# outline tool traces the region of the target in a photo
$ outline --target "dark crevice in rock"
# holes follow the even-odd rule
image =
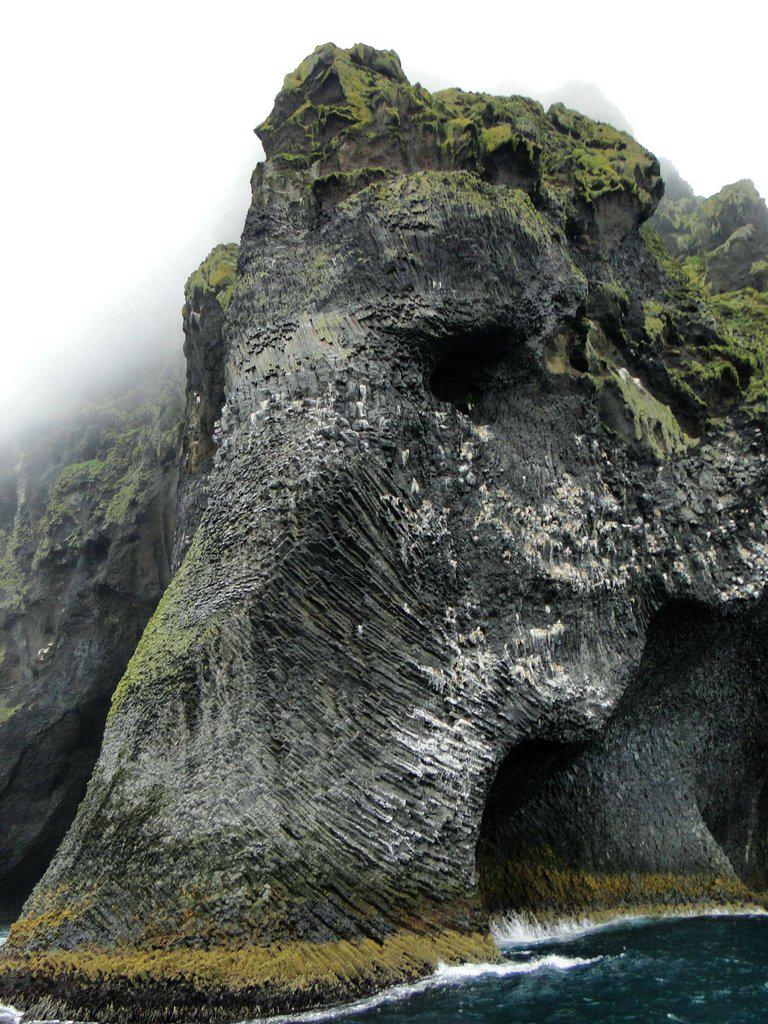
[[[728,617],[689,601],[667,603],[651,620],[641,665],[616,710],[594,738],[582,743],[535,739],[517,744],[501,763],[487,799],[476,853],[480,890],[488,910],[548,914],[577,913],[625,904],[694,902],[716,892],[734,900],[747,898],[749,889],[763,890],[768,882],[766,785],[768,753],[762,740],[768,720],[768,690],[765,670],[767,605]]]
[[[449,403],[478,424],[488,423],[495,419],[509,403],[509,395],[526,375],[536,372],[535,364],[521,340],[507,332],[470,333],[445,340],[434,346],[428,366],[428,388],[438,401]]]

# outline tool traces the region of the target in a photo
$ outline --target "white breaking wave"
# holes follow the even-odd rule
[[[650,919],[642,916],[628,917],[618,917],[603,921],[595,921],[588,918],[565,918],[552,921],[541,921],[531,916],[518,916],[510,915],[498,920],[492,924],[491,931],[494,941],[503,949],[522,945],[526,946],[549,942],[566,940],[617,926],[644,922]]]
[[[257,1019],[269,1024],[310,1024],[336,1020],[381,1006],[402,1001],[416,994],[434,989],[462,984],[469,980],[490,976],[497,977],[519,974],[527,974],[546,969],[562,971],[591,965],[604,958],[599,956],[591,958],[567,957],[553,954],[523,962],[485,963],[471,963],[456,965],[439,964],[435,973],[420,981],[410,984],[394,986],[361,1000],[351,1003],[325,1009],[314,1010],[293,1014]]]
[[[17,1024],[21,1020],[22,1014],[14,1008],[0,1004],[0,1024]],[[4,928],[0,928],[0,946],[5,944],[8,931]]]
[[[347,1004],[329,1008],[258,1019],[269,1024],[309,1024],[336,1020],[357,1013],[404,1000],[415,994],[433,989],[461,984],[467,981],[483,977],[501,977],[517,974],[528,974],[544,969],[563,971],[590,965],[599,961],[602,957],[587,958],[567,957],[553,954],[524,962],[485,963],[469,963],[457,965],[439,964],[434,974],[418,982],[390,987],[370,997]],[[23,1014],[12,1007],[0,1005],[0,1024],[20,1024]],[[60,1022],[43,1022],[43,1024],[60,1024]],[[245,1024],[258,1024],[254,1021]]]
[[[525,974],[544,969],[565,970],[593,964],[604,958],[600,956],[590,958],[568,957],[555,954],[550,954],[537,959],[521,962],[508,962],[496,964],[488,963],[469,963],[450,966],[441,964],[434,975],[424,981],[425,983],[432,982],[432,988],[436,985],[459,983],[465,980],[485,976],[504,976],[512,974]]]
[[[553,921],[541,921],[531,915],[509,915],[495,921],[491,928],[492,937],[500,948],[511,948],[523,945],[527,946],[570,939],[596,932],[617,927],[638,925],[653,921],[676,920],[707,917],[747,917],[768,915],[768,911],[761,907],[738,909],[716,908],[697,910],[693,909],[673,914],[618,916],[604,920],[594,920],[587,917],[577,918],[564,918]]]

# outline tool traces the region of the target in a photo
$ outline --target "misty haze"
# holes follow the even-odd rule
[[[766,13],[738,0],[713,16],[693,3],[492,5],[458,12],[423,5],[185,3],[115,5],[30,2],[8,13],[3,56],[8,152],[3,168],[5,305],[0,437],[0,1024],[218,1024],[347,1020],[399,1024],[617,1024],[661,1020],[748,1024],[765,1018],[768,955],[768,171],[764,124]]]

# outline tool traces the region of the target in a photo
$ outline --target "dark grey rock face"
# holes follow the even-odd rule
[[[763,873],[764,815],[758,808],[737,828],[723,822],[728,804],[761,805],[764,685],[760,656],[743,651],[768,574],[765,446],[760,419],[733,401],[715,426],[705,400],[676,374],[681,353],[664,336],[683,337],[701,365],[722,348],[719,322],[641,225],[659,195],[658,162],[629,139],[564,110],[449,92],[436,99],[406,83],[393,54],[322,47],[288,78],[264,134],[268,159],[258,170],[224,327],[222,400],[193,536],[115,694],[101,755],[74,824],[8,940],[0,965],[0,981],[26,1008],[114,1020],[228,1019],[338,999],[425,973],[439,960],[487,955],[490,911],[564,911],[636,904],[755,898],[746,886]],[[554,899],[563,876],[573,880],[577,900]],[[695,660],[697,631],[720,655]]]
[[[111,695],[168,580],[175,514],[176,447],[179,406],[177,386],[169,380],[164,386],[153,382],[148,396],[140,388],[98,398],[85,409],[29,432],[6,446],[3,455],[0,531],[3,570],[0,614],[0,917],[15,913],[48,864],[73,819],[96,760]]]
[[[513,749],[500,769],[486,808],[479,848],[479,868],[489,902],[499,909],[577,913],[584,908],[587,877],[623,876],[619,903],[651,904],[660,897],[673,904],[686,897],[686,881],[693,888],[709,878],[711,899],[728,898],[727,879],[736,876],[757,892],[765,891],[767,878],[766,841],[766,783],[768,752],[764,739],[768,710],[765,673],[766,651],[766,605],[725,615],[696,603],[674,602],[664,605],[651,619],[639,669],[604,728],[584,741],[563,742],[562,738],[537,739]],[[591,910],[615,909],[618,895],[605,886],[592,892]],[[540,871],[514,877],[515,867],[538,864]]]

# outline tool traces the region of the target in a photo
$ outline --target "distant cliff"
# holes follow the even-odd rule
[[[681,258],[688,269],[699,275],[715,294],[748,288],[765,291],[768,287],[768,208],[751,181],[745,180],[724,187],[719,193],[707,199],[702,199],[692,194],[666,199],[655,215],[653,223],[673,253]]]
[[[0,455],[0,914],[11,915],[42,874],[71,823],[97,757],[111,695],[169,579],[175,518],[181,388],[175,372],[168,369],[152,380],[137,380],[130,386],[108,386],[88,402],[7,441]]]
[[[252,201],[239,248],[218,247],[188,282],[184,314],[189,379],[179,461],[175,571],[115,690],[99,759],[76,818],[0,956],[0,992],[37,1015],[113,1021],[230,1020],[346,999],[433,971],[437,963],[498,956],[488,930],[493,914],[512,912],[554,917],[762,903],[768,884],[768,704],[765,681],[768,555],[766,419],[768,386],[761,201],[744,184],[713,200],[664,203],[659,162],[629,136],[560,106],[451,90],[433,94],[408,82],[394,52],[327,44],[288,75],[260,132],[267,158],[254,172]]]

